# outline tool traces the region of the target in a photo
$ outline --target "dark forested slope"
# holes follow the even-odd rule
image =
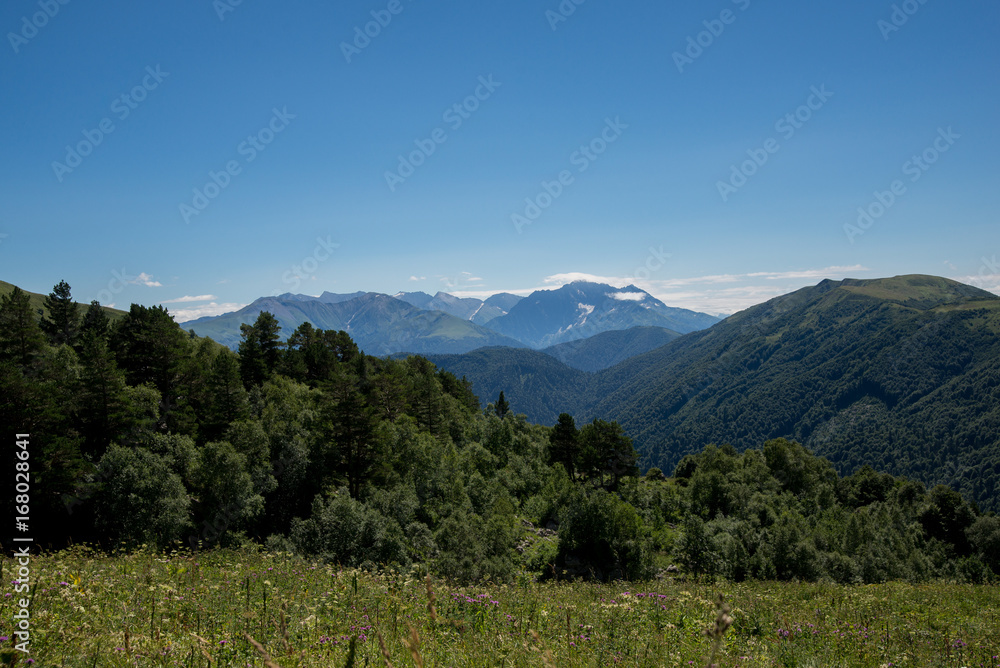
[[[710,329],[689,334],[660,349],[631,359],[596,375],[588,389],[582,413],[617,418],[636,439],[644,463],[670,470],[683,455],[711,443],[731,443],[741,450],[777,436],[795,438],[847,471],[864,464],[932,483],[947,482],[988,506],[995,505],[1000,470],[1000,297],[947,279],[925,276],[904,276],[889,279],[826,281],[740,312]]]

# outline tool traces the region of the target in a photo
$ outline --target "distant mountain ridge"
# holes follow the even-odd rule
[[[486,301],[474,298],[461,298],[442,292],[436,293],[433,297],[424,292],[397,293],[394,297],[425,310],[438,310],[462,319],[471,321],[477,324],[484,325],[497,317],[504,315],[518,302],[524,298],[508,293],[499,293],[490,297]]]
[[[310,321],[316,328],[346,331],[363,351],[373,355],[386,355],[399,352],[426,353],[460,353],[487,346],[522,346],[519,342],[476,324],[439,311],[427,311],[387,295],[376,293],[362,293],[358,296],[326,293],[319,298],[304,300],[295,295],[261,298],[233,313],[185,322],[183,327],[233,348],[240,344],[240,324],[252,324],[261,312],[268,311],[278,320],[283,338],[290,336],[299,325]]]
[[[577,281],[557,289],[536,291],[512,307],[509,313],[490,321],[490,328],[534,348],[544,348],[569,341],[586,338],[608,331],[629,329],[638,326],[651,326],[669,329],[682,334],[712,326],[720,320],[716,316],[668,306],[648,293],[632,285],[618,288],[605,284]]]
[[[555,290],[536,291],[526,298],[502,292],[485,299],[458,297],[440,291],[433,296],[422,292],[401,292],[393,296],[360,292],[341,294],[325,292],[317,297],[289,293],[259,299],[236,312],[181,323],[185,328],[234,348],[240,343],[240,324],[252,324],[263,310],[275,314],[285,338],[306,321],[321,329],[345,330],[368,354],[383,355],[405,352],[424,354],[459,354],[483,347],[543,347],[576,340],[611,331],[627,330],[638,326],[687,332],[714,324],[719,318],[683,309],[672,308],[632,285],[621,289],[598,283],[577,282]],[[624,358],[609,348],[598,354],[599,342],[575,355],[568,349],[553,351],[556,358],[563,354],[572,364],[594,371]],[[622,348],[634,354],[649,349],[649,344],[623,343]]]

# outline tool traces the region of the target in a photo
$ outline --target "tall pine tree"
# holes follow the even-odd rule
[[[80,319],[78,306],[72,299],[70,286],[65,280],[61,280],[44,300],[44,307],[48,314],[41,319],[41,328],[53,345],[73,345],[78,337]]]
[[[79,334],[80,338],[84,338],[88,336],[104,339],[108,336],[110,329],[110,321],[103,309],[98,301],[94,300],[87,309],[82,319]]]
[[[509,404],[505,398],[503,390],[499,395],[498,399],[495,405],[495,411],[498,417],[502,419],[508,414],[510,408]]]
[[[580,452],[579,432],[575,425],[574,418],[566,413],[561,413],[550,435],[549,459],[551,463],[561,462],[572,480],[575,476],[576,464]]]
[[[270,377],[278,365],[281,353],[280,332],[281,328],[273,314],[262,310],[253,325],[240,325],[242,340],[238,347],[241,375],[247,388],[261,384]]]
[[[12,292],[0,299],[0,360],[9,359],[23,366],[28,366],[36,354],[41,351],[44,344],[44,337],[32,313],[28,294],[22,291],[18,286]]]

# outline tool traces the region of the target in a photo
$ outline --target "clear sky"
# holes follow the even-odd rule
[[[1000,5],[982,0],[790,2],[731,0],[691,3],[593,0],[474,2],[416,0],[107,2],[72,0],[7,0],[0,9],[0,148],[0,279],[43,293],[65,278],[80,302],[165,304],[181,319],[231,310],[261,296],[286,292],[421,291],[477,295],[528,291],[590,276],[641,286],[671,305],[725,314],[822,279],[928,272],[1000,290],[1000,76]]]

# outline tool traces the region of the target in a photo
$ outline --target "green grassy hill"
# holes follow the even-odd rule
[[[22,289],[29,296],[31,307],[34,312],[45,311],[44,306],[44,300],[48,294],[40,294],[27,291]],[[109,319],[113,321],[125,315],[126,311],[110,308],[106,306],[102,306],[102,308]],[[5,296],[14,290],[15,284],[0,281],[0,297]],[[89,303],[80,303],[80,312],[81,316],[89,306]]]

